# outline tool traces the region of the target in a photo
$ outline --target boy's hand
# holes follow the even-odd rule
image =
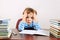
[[[23,20],[25,23],[26,20],[27,14],[28,13],[24,12],[23,16]]]
[[[37,19],[38,21],[37,16],[34,12],[34,22],[38,22]]]
[[[23,16],[23,18],[26,18],[27,17],[27,13],[26,12]]]

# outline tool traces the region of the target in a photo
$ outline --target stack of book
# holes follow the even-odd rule
[[[8,27],[9,25],[8,24],[8,20],[0,20],[0,38],[6,38],[11,35],[9,35]]]
[[[52,19],[50,21],[51,25],[50,26],[50,33],[57,38],[60,38],[60,20]]]

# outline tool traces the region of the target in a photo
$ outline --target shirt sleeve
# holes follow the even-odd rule
[[[24,30],[24,27],[25,23],[21,21],[18,26],[18,30],[20,30],[20,31]]]
[[[34,25],[36,30],[40,30],[41,29],[39,24],[35,22],[33,23]]]

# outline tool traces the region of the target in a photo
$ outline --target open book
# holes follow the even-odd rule
[[[23,34],[29,34],[34,35],[35,34],[40,35],[49,36],[49,31],[43,30],[24,30],[18,33]]]

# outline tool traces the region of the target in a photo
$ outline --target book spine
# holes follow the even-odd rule
[[[49,32],[57,38],[60,38],[60,35],[58,35],[52,31]]]
[[[56,30],[51,28],[50,31],[54,32],[55,34],[60,35],[60,31],[56,31]]]
[[[57,31],[60,31],[60,29],[56,28],[52,26],[50,26],[50,29],[53,29]]]
[[[60,23],[60,20],[56,20],[52,19],[53,20],[49,20],[51,21],[49,22]]]
[[[50,27],[53,27],[59,30],[60,30],[60,26],[55,25],[51,24]]]

